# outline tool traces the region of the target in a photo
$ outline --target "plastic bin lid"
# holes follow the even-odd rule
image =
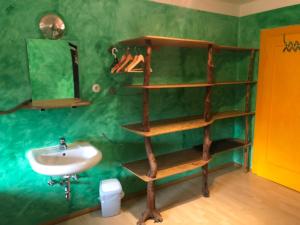
[[[105,193],[115,193],[119,192],[119,194],[122,190],[121,184],[120,184],[119,180],[115,179],[108,179],[106,180],[102,180],[100,184],[100,192]]]

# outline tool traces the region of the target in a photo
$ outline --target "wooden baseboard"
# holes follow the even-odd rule
[[[84,209],[56,219],[39,225],[53,225],[58,224],[71,219],[87,214],[94,211],[100,210],[100,206],[98,205],[96,206]],[[157,185],[156,188],[157,190],[169,187],[192,179],[203,175],[200,173],[196,173],[170,182],[163,184]],[[217,167],[211,169],[210,168],[209,173],[217,172],[216,171],[230,167],[235,167],[239,168],[243,165],[237,163],[231,162],[232,163],[227,163]],[[146,190],[144,190],[125,196],[122,200],[122,202],[128,201],[128,200],[142,196],[146,195]]]

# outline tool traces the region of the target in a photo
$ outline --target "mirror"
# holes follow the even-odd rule
[[[79,98],[79,88],[78,63],[77,46],[66,41],[62,40],[32,39],[28,39],[27,42],[28,62],[29,66],[29,73],[32,90],[32,101],[43,100],[66,99],[75,98]]]

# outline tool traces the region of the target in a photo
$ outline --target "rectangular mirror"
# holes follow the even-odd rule
[[[62,40],[31,39],[30,39],[27,42],[27,47],[30,79],[32,88],[32,102],[36,101],[47,100],[66,99],[79,98],[79,85],[78,70],[77,47],[69,42]]]

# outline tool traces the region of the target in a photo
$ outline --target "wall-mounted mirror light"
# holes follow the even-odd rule
[[[54,14],[50,14],[43,16],[40,21],[39,26],[40,29],[45,38],[50,39],[59,39],[63,36],[65,28],[65,25],[62,19],[58,16]]]

